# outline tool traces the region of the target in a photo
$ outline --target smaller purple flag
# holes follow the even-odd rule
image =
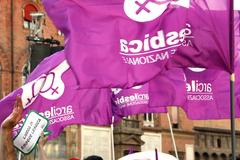
[[[179,70],[179,73],[184,74],[184,78],[175,73],[170,69],[169,74],[165,77],[158,76],[150,82],[150,106],[157,106],[162,104],[161,100],[164,95],[164,89],[163,89],[166,85],[160,86],[160,84],[164,84],[164,78],[167,79],[167,77],[176,76],[172,81],[167,80],[169,85],[166,90],[170,88],[172,89],[173,94],[168,95],[167,97],[173,97],[178,103],[171,102],[173,103],[169,105],[177,106],[181,106],[185,111],[187,115],[190,119],[198,119],[202,120],[213,119],[226,119],[230,118],[230,76],[228,72],[215,69],[204,69],[200,70],[195,68],[188,69]],[[236,117],[240,117],[240,28],[240,23],[239,12],[235,12],[235,22],[234,26],[235,32],[235,73],[236,77],[235,88],[235,107]],[[204,26],[206,28],[198,27],[192,30],[201,33],[197,36],[205,35],[203,34],[205,31],[218,32],[222,32],[227,29],[225,24],[224,26],[216,25],[220,28],[215,29],[211,28],[218,22],[217,19],[212,19],[212,23],[208,22],[208,24]],[[226,31],[222,34],[215,35],[216,43],[214,48],[217,49],[216,46],[223,50],[223,55],[228,56],[226,60],[229,60],[230,56],[226,49],[219,47],[226,45],[225,42],[227,38]],[[199,46],[204,45],[205,47],[201,47],[202,51],[198,50],[196,51],[202,52],[207,51],[206,48],[213,49],[211,43],[205,43],[211,41],[211,39],[208,40],[203,42],[199,41]],[[217,2],[215,1],[208,1],[208,3],[199,3],[198,5],[204,5],[208,4],[212,7],[227,7],[221,3],[217,5],[211,5]],[[216,17],[220,12],[224,13],[220,9],[215,11]],[[215,54],[214,50],[209,50],[211,54]],[[213,12],[208,12],[213,16]],[[217,41],[220,44],[224,45],[217,45]],[[194,45],[194,46],[196,49],[198,45]],[[226,15],[222,17],[227,18]],[[208,32],[207,38],[210,34]],[[196,53],[194,50],[192,53]],[[212,56],[208,58],[212,59]],[[177,101],[181,99],[183,101]],[[197,16],[193,14],[192,16]],[[179,93],[181,94],[174,94]]]
[[[64,57],[64,52],[60,52],[44,60],[35,70],[30,76],[27,83],[23,86],[12,93],[4,99],[0,101],[0,107],[2,111],[0,115],[0,123],[10,114],[14,105],[16,97],[19,94],[22,100],[24,108],[23,118],[19,124],[14,128],[15,135],[21,127],[26,115],[29,110],[34,110],[49,119],[50,124],[49,125],[48,130],[52,132],[50,139],[58,136],[64,128],[65,126],[73,124],[100,125],[108,125],[112,123],[111,93],[110,89],[103,89],[79,90],[77,84],[75,77],[72,71]]]
[[[198,72],[192,71],[194,70],[185,69],[185,71],[187,82],[186,88],[187,90],[187,103],[183,106],[182,106],[185,111],[190,119],[201,119],[205,120],[210,119],[226,119],[230,118],[230,76],[228,72],[224,71],[209,69]],[[235,104],[235,112],[236,112],[235,116],[240,118],[240,106]],[[240,91],[236,90],[236,94]],[[240,84],[236,84],[236,86]]]
[[[167,111],[166,107],[160,107],[152,108],[154,107],[149,107],[149,86],[147,82],[146,84],[133,87],[129,89],[125,89],[115,88],[112,89],[113,93],[112,99],[113,103],[113,109],[114,115],[118,116],[119,117],[125,117],[129,115],[131,115],[143,113],[166,113]]]
[[[163,78],[161,75],[150,82],[150,105],[155,108],[158,105],[163,105],[163,103],[167,106],[178,106],[183,108],[187,115],[189,119],[199,120],[218,119],[226,119],[230,118],[230,90],[229,85],[230,81],[228,72],[219,70],[209,69],[192,68],[188,69],[184,69],[178,73],[184,73],[185,76],[180,79],[176,72],[174,75],[170,69],[168,72],[169,74]],[[240,117],[240,105],[238,104],[238,100],[236,100],[235,110],[236,114],[236,117]],[[236,90],[235,91],[236,99],[238,96],[240,91],[239,88],[240,83],[237,81],[235,85]],[[165,98],[171,99],[170,103],[166,103],[160,101],[167,99]],[[172,76],[176,75],[175,79],[168,80],[167,78]],[[171,92],[173,94],[167,94]],[[239,78],[237,75],[237,79]],[[169,92],[165,92],[169,90]]]

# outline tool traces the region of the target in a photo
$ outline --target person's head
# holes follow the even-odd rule
[[[84,159],[85,160],[103,160],[103,158],[99,156],[93,155],[94,156],[90,156]]]

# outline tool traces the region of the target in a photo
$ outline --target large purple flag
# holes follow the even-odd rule
[[[42,0],[48,14],[56,25],[64,34],[66,39],[65,44],[65,48],[67,59],[78,79],[81,88],[121,87],[119,88],[129,87],[144,83],[160,73],[166,62],[175,54],[178,47],[183,43],[185,35],[191,32],[185,32],[186,28],[186,17],[190,2],[190,0],[177,0],[179,1],[166,0],[113,0]]]
[[[58,136],[65,126],[72,124],[106,125],[112,124],[111,91],[108,89],[99,89],[83,90],[79,90],[77,84],[75,77],[67,62],[64,57],[64,52],[59,52],[61,53],[57,53],[43,61],[30,76],[29,80],[26,84],[9,95],[5,98],[0,101],[1,114],[0,115],[0,123],[10,114],[15,102],[16,96],[20,94],[23,104],[24,108],[24,117],[22,121],[15,127],[15,131],[19,130],[25,117],[29,110],[34,110],[38,112],[50,120],[50,124],[48,129],[52,132],[51,138]],[[49,68],[52,66],[54,68]]]
[[[43,2],[49,15],[58,28],[64,33],[66,38],[65,45],[67,55],[67,59],[76,75],[81,88],[119,87],[124,88],[142,84],[150,80],[162,71],[167,62],[168,67],[201,67],[219,69],[230,71],[229,45],[226,41],[229,31],[228,18],[229,0],[180,0],[176,1],[170,0],[79,0],[58,0],[54,1],[44,0]]]
[[[155,107],[150,107],[149,104],[149,85],[147,82],[146,84],[133,87],[129,89],[125,89],[115,88],[112,89],[113,94],[112,98],[113,108],[113,112],[115,116],[120,117],[126,117],[130,115],[132,115],[144,113],[163,113],[167,112],[167,108],[164,106]]]

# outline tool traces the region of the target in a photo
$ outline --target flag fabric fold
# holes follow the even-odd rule
[[[166,112],[166,106],[181,106],[190,119],[223,119],[230,118],[229,75],[231,71],[228,37],[229,29],[228,24],[229,0],[190,0],[168,1],[148,0],[144,1],[116,0],[42,0],[47,12],[55,24],[65,34],[65,50],[46,58],[29,76],[26,84],[16,90],[0,101],[0,123],[11,113],[17,95],[21,96],[24,108],[24,119],[14,128],[15,133],[19,130],[25,117],[29,110],[35,110],[49,119],[50,123],[48,130],[52,132],[51,138],[57,137],[66,125],[74,124],[108,125],[112,123],[112,116],[122,117],[141,113]],[[240,67],[239,12],[236,12],[235,23],[235,63],[236,79],[235,88],[236,104],[235,109],[236,117],[240,117]],[[199,71],[195,67],[208,68]]]
[[[155,108],[149,106],[149,85],[147,82],[146,84],[132,87],[133,88],[128,89],[112,88],[113,96],[112,94],[113,111],[114,115],[118,117],[126,117],[130,115],[133,115],[147,113],[165,113],[167,112],[167,108],[164,106],[155,107]]]
[[[167,79],[167,76],[160,76],[151,81],[150,82],[150,107],[156,107],[160,105],[171,106],[176,106],[180,107],[184,110],[186,114],[189,119],[197,120],[220,119],[230,119],[230,76],[228,72],[219,70],[198,68],[187,68],[182,70],[184,74],[181,79]],[[235,91],[236,100],[235,111],[236,112],[235,116],[240,117],[239,93],[240,93],[239,73],[239,69],[237,69],[237,80],[235,86],[236,90]],[[161,102],[168,97],[168,103]],[[170,75],[171,71],[170,69],[168,75]],[[168,82],[165,84],[162,82]],[[165,91],[169,90],[169,92]],[[166,96],[166,98],[163,97]]]
[[[112,122],[111,93],[110,89],[101,89],[79,90],[78,88],[76,79],[65,58],[64,51],[59,53],[56,53],[52,56],[46,59],[41,63],[37,67],[29,77],[27,83],[0,101],[0,107],[3,112],[1,112],[0,123],[11,113],[17,95],[20,95],[23,103],[24,109],[23,118],[19,124],[15,127],[14,131],[15,135],[21,127],[26,115],[29,110],[34,110],[49,119],[50,122],[48,130],[52,132],[50,139],[57,137],[63,130],[65,126],[73,124],[98,125],[110,125]]]
[[[118,88],[127,88],[148,82],[164,70],[165,66],[169,68],[201,67],[215,69],[219,69],[231,72],[229,51],[229,43],[227,42],[229,31],[229,0],[189,0],[169,1],[147,0],[143,1],[115,0],[68,0],[70,1],[58,0],[54,1],[42,0],[48,14],[58,28],[64,33],[66,38],[65,45],[67,59],[75,74],[79,83],[80,88],[99,88],[103,87]]]
[[[167,70],[163,72],[157,76],[149,82],[149,92],[150,102],[150,106],[181,106],[185,104],[186,100],[186,86],[185,75],[182,69],[180,68],[175,68],[173,69]]]
[[[230,5],[228,0],[199,0],[195,1],[191,1],[190,7],[188,11],[187,21],[186,22],[189,28],[190,36],[185,36],[185,45],[179,47],[177,52],[169,62],[168,67],[179,67],[183,68],[188,67],[197,67],[204,68],[225,70],[226,71],[231,72],[230,58],[229,51],[229,44],[228,40],[229,34],[229,7]],[[186,45],[189,47],[184,47]]]
[[[194,72],[188,69],[185,69],[185,73],[187,78],[187,103],[182,107],[185,111],[190,119],[201,119],[205,120],[210,119],[229,119],[231,114],[230,113],[230,76],[228,72],[224,71],[210,69],[199,72]],[[235,117],[240,117],[240,106],[235,104]],[[240,90],[235,90],[235,95],[239,94]],[[239,84],[234,85],[238,86]]]
[[[175,93],[183,91],[185,85],[185,94],[173,94],[166,96],[171,98],[171,95],[176,95],[185,103],[178,102],[172,104],[183,108],[190,119],[198,119],[202,120],[213,119],[230,119],[230,76],[229,72],[223,70],[208,68],[209,69],[189,68],[184,68],[178,73],[182,72],[185,76],[181,80],[181,77],[176,75],[179,78],[178,81],[174,79],[168,88],[172,88]],[[239,103],[240,85],[240,57],[240,26],[240,22],[239,13],[237,10],[234,15],[234,32],[235,44],[234,55],[235,59],[234,62],[236,79],[235,84],[235,105],[236,117],[240,117],[240,107]],[[158,84],[162,84],[163,78],[157,76],[154,80],[150,81],[150,106],[157,106],[162,103],[158,100],[162,98],[163,88],[159,87],[158,88]],[[228,37],[226,33],[228,28],[224,28],[227,24],[224,26],[217,25],[216,32],[224,32],[215,36],[221,36],[215,41],[223,41],[220,43],[227,43]],[[221,8],[227,7],[221,3],[214,5],[215,1],[202,1],[202,4],[197,1],[199,5],[208,5],[208,8],[215,7],[215,10],[222,12]],[[207,47],[211,48],[209,41],[203,42],[204,38],[199,43],[203,52],[204,51],[207,52]],[[230,55],[227,49],[222,49],[227,61],[230,60]],[[199,27],[195,29],[202,31],[201,32],[205,29],[211,33],[211,30],[207,30],[208,24],[202,28]],[[214,50],[209,50],[211,54],[215,54]],[[222,35],[225,35],[225,39],[221,38]],[[202,45],[206,45],[206,47],[202,47],[200,43],[202,43]],[[184,51],[179,48],[179,52]],[[213,22],[219,19],[213,19]],[[229,69],[231,65],[229,61]],[[194,55],[196,53],[193,49]],[[210,60],[213,57],[209,57]],[[171,69],[168,71],[171,73]],[[185,80],[186,84],[183,83]],[[202,34],[197,34],[200,36]],[[175,100],[179,98],[174,98]]]
[[[64,34],[66,39],[65,46],[66,57],[71,67],[76,75],[81,88],[99,88],[103,87],[118,88],[129,88],[136,85],[145,83],[161,72],[164,66],[182,43],[185,35],[187,10],[189,6],[189,0],[180,0],[176,2],[152,0],[148,0],[144,3],[139,1],[119,0],[56,0],[56,1],[42,0],[48,14],[55,24]]]

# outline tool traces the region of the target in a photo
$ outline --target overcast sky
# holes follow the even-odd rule
[[[236,10],[240,10],[240,0],[234,0],[235,5],[234,3],[234,5]]]

